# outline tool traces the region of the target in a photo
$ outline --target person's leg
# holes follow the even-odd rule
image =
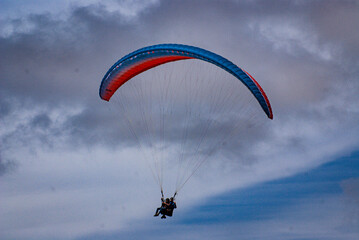
[[[161,208],[157,208],[156,212],[154,216],[159,216],[159,211],[160,213]]]

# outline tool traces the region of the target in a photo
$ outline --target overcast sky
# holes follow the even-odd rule
[[[212,239],[359,239],[359,33],[356,29],[359,22],[359,1],[264,1],[145,0],[127,1],[69,0],[65,1],[21,0],[0,0],[0,239],[160,239],[170,237],[174,239],[194,239],[202,237]],[[139,48],[160,43],[180,43],[204,48],[223,56],[252,74],[265,90],[272,105],[274,118],[230,138],[228,142],[221,142],[214,155],[210,150],[223,129],[237,125],[237,120],[226,116],[216,122],[217,126],[210,129],[199,155],[209,158],[184,187],[177,198],[178,206],[173,217],[165,220],[152,217],[160,202],[159,190],[135,142],[122,120],[108,103],[99,99],[98,90],[102,79],[108,68],[123,56]],[[178,142],[181,101],[173,105],[174,114],[167,130],[169,138],[164,152],[169,155]],[[213,70],[205,64],[189,64],[171,65],[174,82],[190,66],[198,82]],[[185,148],[196,143],[202,134],[195,126],[204,126],[209,113],[204,109],[198,122],[190,128],[189,141]],[[151,75],[142,75],[143,79],[158,78],[163,80],[172,73],[162,75],[161,69]],[[214,70],[213,77],[229,75],[220,70]],[[203,99],[211,98],[212,93],[203,88]],[[147,138],[140,127],[134,130],[139,137]],[[130,109],[136,109],[137,100],[128,101]],[[141,119],[141,110],[131,116],[135,121]],[[223,108],[229,107],[231,99]]]

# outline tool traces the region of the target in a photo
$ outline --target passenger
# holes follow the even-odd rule
[[[167,214],[165,215],[171,216],[173,215],[173,211],[176,207],[177,209],[176,203],[177,202],[175,202],[173,197],[171,197],[169,202],[169,206],[167,208]]]
[[[160,218],[166,218],[165,215],[168,205],[169,207],[169,202],[170,202],[168,198],[167,198],[165,202],[163,197],[162,199],[161,197],[161,203],[162,201],[161,207],[156,209],[156,212],[154,216],[157,217],[155,216],[159,216],[159,214],[162,214],[162,217]]]

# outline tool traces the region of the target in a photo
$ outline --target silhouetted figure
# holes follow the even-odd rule
[[[176,207],[177,209],[176,203],[177,202],[175,202],[173,197],[171,197],[169,201],[169,206],[168,204],[166,215],[171,216],[173,215],[173,211]]]
[[[167,216],[171,216],[173,215],[173,211],[176,207],[177,209],[176,202],[174,202],[174,198],[172,197],[171,199],[167,198],[164,202],[164,198],[161,198],[162,203],[160,208],[157,208],[156,212],[154,216],[159,216],[159,214],[163,214],[162,215],[161,219],[165,219],[167,214]]]

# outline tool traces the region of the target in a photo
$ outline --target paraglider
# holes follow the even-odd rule
[[[176,98],[170,100],[166,99],[178,92],[185,92],[193,87],[184,88],[180,91],[175,85],[172,95],[167,92],[160,96],[159,101],[150,106],[151,101],[145,99],[146,94],[143,93],[144,89],[155,88],[157,87],[149,86],[138,89],[135,87],[128,91],[135,91],[137,95],[135,95],[128,99],[124,99],[119,100],[119,104],[123,110],[124,121],[126,120],[130,131],[138,143],[139,148],[152,151],[152,157],[154,162],[153,167],[149,166],[153,175],[160,187],[162,195],[161,201],[162,203],[161,207],[156,210],[155,217],[162,213],[162,218],[166,218],[166,216],[172,216],[176,204],[174,199],[179,191],[208,157],[216,151],[211,149],[207,154],[207,156],[202,158],[199,156],[205,152],[201,147],[211,127],[213,127],[214,117],[209,118],[205,124],[200,124],[196,127],[191,122],[194,116],[200,118],[201,114],[192,114],[191,110],[185,110],[185,114],[177,114],[180,116],[187,115],[193,117],[191,118],[180,122],[183,126],[183,133],[179,135],[180,141],[178,153],[179,165],[183,165],[187,174],[183,176],[177,176],[176,189],[172,198],[164,200],[163,189],[163,167],[157,157],[166,158],[165,150],[169,139],[173,139],[173,136],[165,137],[166,127],[166,123],[165,118],[173,115]],[[241,82],[249,91],[253,99],[253,96],[269,119],[273,119],[273,112],[269,101],[263,89],[251,75],[220,55],[214,53],[204,49],[192,46],[176,44],[160,44],[141,48],[123,57],[119,60],[107,71],[102,80],[99,91],[100,98],[106,101],[110,101],[114,94],[126,83],[140,74],[164,64],[181,60],[195,59],[210,63],[224,70]],[[136,110],[132,107],[126,110],[126,104],[139,97],[146,104],[137,107],[139,113],[137,114],[143,122],[143,131],[147,133],[148,137],[141,133],[136,131],[137,125],[140,121],[135,121],[127,115]],[[189,130],[192,125],[194,129],[200,132],[198,143],[194,144],[193,150],[186,152],[186,146],[188,146]],[[183,103],[179,103],[183,109],[190,107],[198,109],[191,101],[191,97],[199,99],[201,95],[196,92],[188,94],[191,96],[180,98]],[[222,91],[215,91],[220,98],[220,101],[215,100],[213,109],[222,109],[225,101],[229,94],[223,93]],[[170,84],[169,79],[162,83],[154,86],[159,86],[166,85],[163,89],[157,90],[156,93],[167,90]],[[216,136],[218,139],[216,144],[211,142],[211,146],[220,147],[223,138]],[[193,164],[181,164],[186,158],[193,159]],[[149,142],[147,145],[141,143],[141,135]],[[155,146],[158,141],[162,142],[160,146]],[[206,108],[211,103],[206,103],[206,107],[200,107],[201,109]],[[157,115],[161,115],[156,122],[155,118]],[[158,124],[154,127],[150,124]],[[172,117],[177,120],[179,117]]]

